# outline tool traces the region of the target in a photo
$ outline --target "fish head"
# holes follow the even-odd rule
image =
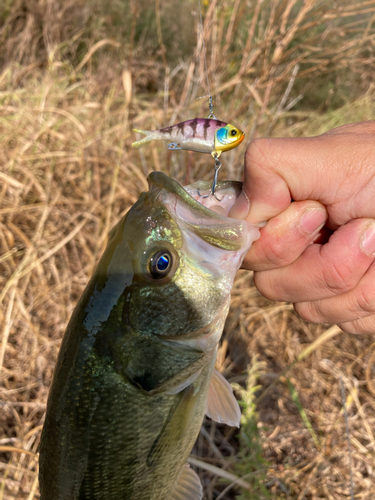
[[[209,188],[208,183],[198,183],[184,188],[161,172],[153,172],[148,178],[150,190],[142,195],[128,213],[125,220],[117,229],[117,236],[113,236],[114,244],[121,246],[110,254],[116,253],[124,259],[120,267],[128,273],[127,284],[124,293],[124,310],[123,317],[125,324],[140,335],[156,335],[160,337],[173,338],[184,336],[205,336],[210,327],[218,322],[223,323],[227,313],[234,277],[252,242],[259,237],[259,228],[242,221],[229,218],[227,214],[241,190],[240,183],[218,183],[217,196],[224,199],[215,207],[204,207],[199,193]]]
[[[227,151],[236,147],[244,140],[245,134],[239,129],[231,124],[227,124],[227,125],[218,129],[215,133],[215,152],[222,152]]]

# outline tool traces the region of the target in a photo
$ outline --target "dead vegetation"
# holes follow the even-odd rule
[[[96,1],[19,0],[0,5],[0,64],[0,325],[0,500],[38,499],[37,454],[47,395],[59,346],[67,321],[105,245],[109,230],[147,187],[147,173],[161,169],[184,184],[212,176],[212,161],[195,153],[170,153],[160,144],[132,151],[132,127],[154,128],[207,113],[206,101],[195,98],[206,94],[201,42],[195,31],[196,1],[110,2],[105,7]],[[242,433],[207,420],[193,452],[192,461],[199,469],[207,500],[241,498],[310,500],[351,498],[350,468],[353,474],[354,499],[369,500],[375,496],[374,468],[375,464],[375,340],[370,336],[350,336],[333,327],[307,325],[294,314],[291,304],[274,304],[259,296],[252,283],[251,273],[239,272],[217,365],[230,381],[240,385],[244,404]],[[235,123],[246,132],[247,140],[260,135],[307,135],[319,133],[346,122],[373,118],[374,39],[375,1],[278,0],[273,2],[228,0],[203,1],[209,74],[217,116]],[[226,154],[222,178],[241,178],[243,147]],[[352,456],[351,465],[343,407],[342,386],[347,414]]]

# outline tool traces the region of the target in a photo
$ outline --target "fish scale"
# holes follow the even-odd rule
[[[115,500],[132,498],[139,500],[148,500],[152,491],[152,498],[164,500],[167,496],[171,479],[176,478],[175,467],[181,466],[185,463],[190,450],[193,445],[202,422],[198,420],[194,422],[188,434],[178,442],[171,441],[169,448],[169,454],[156,465],[152,464],[153,470],[150,474],[150,468],[147,464],[147,452],[154,442],[157,434],[162,426],[163,418],[158,425],[159,408],[165,408],[163,415],[165,420],[168,415],[173,396],[165,397],[156,396],[152,398],[145,396],[143,400],[137,395],[137,404],[131,406],[127,403],[134,395],[131,388],[121,385],[102,388],[101,396],[103,412],[99,411],[91,423],[92,434],[95,441],[95,451],[92,455],[90,461],[95,465],[89,468],[80,490],[79,499],[85,500],[100,499]],[[108,420],[104,433],[99,433],[108,414],[107,410],[108,404],[115,404],[119,417],[112,425]],[[197,388],[201,388],[202,383],[207,383],[207,375],[206,371],[195,384]],[[126,447],[119,445],[122,441],[123,436],[127,437]],[[142,433],[142,448],[139,447],[139,433]],[[169,468],[171,460],[175,464],[173,468]],[[117,457],[115,463],[111,460],[113,456]]]

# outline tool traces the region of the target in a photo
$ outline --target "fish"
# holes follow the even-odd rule
[[[204,153],[208,153],[215,157],[219,158],[222,152],[230,150],[238,146],[243,140],[245,136],[241,130],[230,124],[216,119],[196,118],[167,127],[156,130],[147,130],[133,129],[133,131],[147,136],[142,139],[133,143],[132,146],[137,148],[151,141],[156,140],[171,141],[170,149],[184,149]]]
[[[196,183],[184,188],[162,172],[152,172],[148,178],[149,188],[110,232],[107,246],[72,315],[63,338],[49,394],[45,420],[40,443],[40,500],[201,500],[202,488],[198,475],[189,466],[187,460],[201,427],[205,414],[218,422],[239,426],[240,410],[230,385],[215,367],[217,351],[229,306],[234,277],[253,241],[259,237],[259,228],[244,221],[228,218],[228,212],[241,191],[241,182],[219,182],[217,188],[223,200],[219,203],[213,198],[203,199],[203,194],[210,189],[209,183]]]

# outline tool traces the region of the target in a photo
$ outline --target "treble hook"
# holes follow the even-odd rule
[[[206,195],[202,196],[200,193],[199,189],[197,189],[198,195],[203,198],[206,198],[210,196],[214,196],[219,202],[223,201],[217,197],[215,192],[217,184],[218,178],[219,169],[221,168],[222,164],[218,158],[218,156],[216,152],[212,154],[215,160],[215,167],[214,178],[212,184],[210,193]]]

